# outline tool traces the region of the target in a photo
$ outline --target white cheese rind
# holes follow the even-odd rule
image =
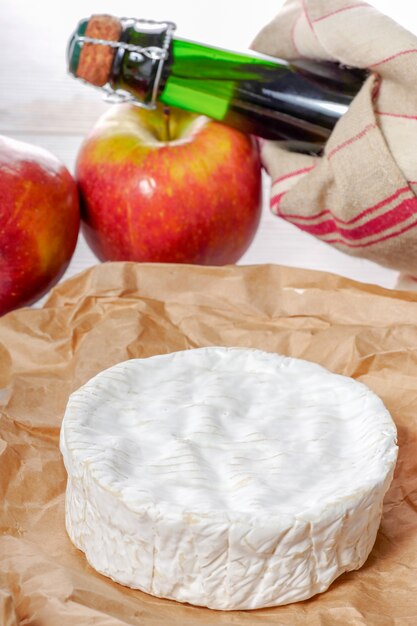
[[[66,525],[70,538],[96,570],[120,583],[158,596],[224,610],[261,608],[302,600],[326,590],[338,575],[362,566],[374,543],[381,517],[383,497],[391,481],[397,454],[395,425],[380,399],[365,386],[348,378],[332,374],[316,364],[250,349],[212,347],[126,361],[100,373],[70,397],[61,430],[61,449],[67,470]]]

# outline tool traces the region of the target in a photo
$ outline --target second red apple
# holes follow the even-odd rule
[[[80,149],[75,173],[80,186],[85,235],[92,249],[101,260],[121,260],[155,262],[171,262],[219,265],[236,262],[249,246],[258,226],[261,208],[261,166],[257,147],[254,139],[224,125],[185,111],[171,109],[169,115],[161,109],[151,112],[129,105],[118,105],[112,107],[98,122]]]

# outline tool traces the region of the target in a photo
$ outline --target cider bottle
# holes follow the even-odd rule
[[[107,15],[96,15],[80,21],[69,42],[68,53],[69,70],[73,75],[105,90],[108,100],[127,101],[148,108],[155,108],[157,101],[205,115],[247,133],[284,142],[289,149],[305,152],[319,152],[322,148],[339,118],[345,113],[367,76],[365,71],[335,63],[300,59],[288,61],[252,52],[245,53],[235,52],[175,37],[175,23],[140,19],[117,18]]]

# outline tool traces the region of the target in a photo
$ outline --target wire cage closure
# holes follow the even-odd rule
[[[169,50],[174,32],[176,29],[176,23],[168,21],[158,21],[146,19],[130,18],[121,18],[121,23],[125,26],[134,26],[139,32],[144,31],[148,27],[156,26],[162,29],[161,31],[162,41],[161,46],[155,46],[143,47],[125,42],[121,41],[113,41],[80,35],[76,34],[76,42],[81,44],[88,43],[106,46],[113,48],[135,53],[139,62],[146,57],[158,63],[153,82],[150,90],[151,97],[149,102],[139,100],[126,91],[119,89],[114,89],[109,82],[98,88],[104,93],[103,97],[106,102],[115,103],[123,103],[127,102],[133,105],[150,110],[155,109],[160,83],[165,62],[169,56]]]

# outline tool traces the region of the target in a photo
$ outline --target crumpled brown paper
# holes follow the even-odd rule
[[[217,268],[150,264],[113,263],[100,265],[56,287],[43,309],[22,309],[0,319],[0,526],[0,626],[122,626],[257,625],[310,626],[416,626],[417,615],[417,294],[385,290],[324,273],[266,265]],[[206,345],[256,347],[318,362],[331,370],[361,380],[381,396],[397,423],[400,451],[394,480],[386,497],[383,518],[374,549],[363,568],[340,577],[327,592],[301,603],[253,611],[220,612],[160,599],[121,586],[94,572],[66,535],[64,524],[64,493],[66,477],[58,446],[58,434],[68,395],[97,372],[122,360]]]

